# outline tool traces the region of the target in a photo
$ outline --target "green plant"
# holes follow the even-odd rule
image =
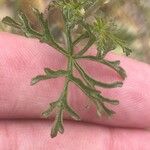
[[[14,27],[20,30],[28,37],[32,37],[37,38],[42,42],[46,43],[54,48],[58,51],[65,56],[68,62],[67,70],[52,70],[48,68],[44,68],[45,75],[39,75],[32,79],[31,86],[43,80],[47,80],[52,78],[65,77],[64,87],[60,95],[59,99],[49,104],[49,108],[41,114],[46,118],[50,116],[51,112],[55,109],[56,111],[56,115],[54,123],[51,132],[51,137],[55,137],[58,133],[58,132],[62,133],[64,132],[63,121],[63,114],[65,110],[72,118],[76,120],[80,120],[79,116],[68,103],[67,99],[68,91],[69,93],[68,86],[71,81],[84,92],[96,106],[98,115],[104,114],[109,116],[115,113],[112,109],[107,108],[106,104],[118,105],[120,101],[110,99],[105,97],[101,95],[101,92],[97,90],[95,86],[98,86],[104,88],[112,88],[121,87],[123,83],[119,81],[112,83],[105,83],[94,79],[84,71],[84,69],[79,65],[78,60],[81,59],[85,59],[98,62],[108,66],[113,69],[124,79],[126,78],[126,74],[124,69],[120,65],[120,61],[110,61],[105,58],[106,54],[110,51],[115,49],[116,47],[120,46],[125,54],[129,55],[131,51],[127,46],[126,42],[120,38],[117,34],[118,30],[114,22],[108,20],[108,19],[100,17],[96,17],[94,22],[90,23],[86,20],[86,15],[89,10],[98,3],[100,2],[99,0],[95,1],[85,0],[69,0],[67,1],[64,0],[60,1],[56,1],[52,3],[53,7],[59,8],[61,10],[64,21],[65,26],[64,33],[66,36],[66,46],[62,46],[60,43],[56,42],[49,28],[48,21],[44,16],[44,14],[40,12],[36,9],[32,9],[38,18],[41,24],[42,31],[40,32],[34,30],[31,26],[25,14],[21,12],[18,15],[19,20],[16,21],[9,17],[5,17],[2,21],[6,24]],[[85,55],[92,45],[97,45],[97,55],[94,56],[90,55]],[[77,53],[75,53],[75,46],[85,39],[88,41],[83,48]],[[82,26],[82,31],[75,40],[72,33],[77,26]],[[73,72],[75,68],[81,75],[81,79],[74,76]]]

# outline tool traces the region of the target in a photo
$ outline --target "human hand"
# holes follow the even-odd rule
[[[30,86],[31,78],[39,74],[43,74],[43,68],[47,67],[56,69],[61,68],[65,68],[66,62],[64,57],[48,46],[37,41],[6,33],[0,33],[0,119],[1,117],[0,126],[0,150],[45,150],[49,149],[54,150],[111,150],[150,150],[150,145],[149,141],[150,137],[150,132],[144,128],[150,128],[150,91],[149,93],[150,85],[150,69],[149,65],[135,61],[125,57],[110,54],[108,59],[121,60],[121,65],[126,71],[128,76],[122,88],[103,90],[103,94],[111,98],[114,98],[120,100],[120,104],[112,108],[118,113],[111,118],[99,118],[96,114],[95,107],[91,106],[87,109],[88,102],[88,98],[77,88],[73,84],[70,88],[70,94],[69,99],[71,104],[80,115],[82,119],[82,122],[76,122],[67,118],[64,122],[65,131],[63,135],[59,135],[52,140],[49,135],[51,123],[49,120],[41,119],[41,113],[48,105],[52,100],[56,99],[63,86],[63,78],[52,80],[44,81],[34,86]],[[106,81],[121,80],[115,73],[104,66],[89,62],[82,61],[81,64],[92,73],[92,75],[101,80]]]

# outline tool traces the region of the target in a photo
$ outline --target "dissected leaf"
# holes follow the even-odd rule
[[[70,78],[72,82],[76,84],[87,96],[93,99],[97,99],[101,100],[100,91],[98,91],[95,89],[87,86],[82,82],[83,81],[78,78],[74,77],[73,77],[71,78]]]
[[[132,52],[131,49],[128,48],[125,40],[120,36],[117,35],[119,34],[116,34],[118,31],[114,22],[106,20],[106,19],[99,18],[95,18],[95,22],[91,26],[91,30],[92,34],[96,37],[96,42],[98,54],[101,59],[103,59],[109,51],[113,50],[117,47],[120,46],[125,54],[128,56]]]
[[[113,62],[113,65],[110,61],[104,60],[99,60],[100,62],[108,66],[113,69],[124,79],[127,77],[125,70],[120,66],[118,64],[114,64]]]
[[[53,138],[57,136],[58,132],[60,132],[62,134],[64,132],[63,121],[63,109],[61,109],[57,112],[56,116],[53,126],[51,130],[51,137]]]
[[[72,118],[76,120],[80,120],[80,118],[78,114],[71,108],[71,105],[70,107],[67,103],[65,106],[65,109]]]
[[[16,28],[21,29],[22,24],[21,26],[21,24],[17,22],[13,19],[10,17],[6,16],[6,17],[2,19],[2,22],[8,25]]]
[[[98,86],[104,88],[112,88],[121,87],[123,83],[119,81],[114,82],[110,83],[106,83],[96,80],[85,72],[84,70],[77,62],[78,59],[86,59],[94,61],[106,65],[114,70],[124,79],[126,78],[126,73],[124,69],[120,66],[120,61],[110,61],[105,59],[105,57],[109,51],[113,50],[119,46],[122,48],[124,53],[128,56],[132,51],[127,47],[125,40],[118,36],[116,28],[109,18],[106,18],[101,15],[101,18],[93,17],[95,23],[86,20],[92,9],[100,9],[101,5],[105,4],[105,0],[74,0],[65,0],[62,1],[58,0],[51,2],[52,7],[59,9],[64,19],[63,28],[60,23],[56,23],[56,28],[58,25],[58,31],[60,26],[65,38],[66,38],[65,44],[58,43],[53,36],[53,31],[51,31],[49,21],[44,14],[37,9],[33,8],[34,13],[37,17],[41,26],[40,32],[33,29],[32,24],[24,13],[20,12],[18,16],[19,20],[18,22],[9,17],[5,17],[2,22],[21,30],[27,37],[34,37],[38,38],[40,42],[43,42],[51,46],[65,56],[68,62],[67,66],[67,70],[59,70],[55,71],[48,68],[44,68],[45,75],[39,75],[32,79],[31,84],[32,86],[40,81],[50,79],[52,78],[65,77],[65,81],[63,90],[60,95],[57,101],[50,104],[47,110],[42,113],[45,118],[49,117],[52,111],[56,108],[56,115],[54,123],[52,127],[51,134],[51,138],[57,136],[58,132],[62,133],[64,132],[63,121],[63,114],[65,110],[72,118],[76,120],[80,120],[79,116],[68,103],[67,98],[69,90],[68,89],[69,83],[72,82],[80,88],[92,101],[96,106],[98,115],[104,114],[109,116],[115,113],[114,111],[108,108],[106,104],[118,105],[120,101],[103,97],[101,92],[97,90],[95,86]],[[94,45],[97,45],[97,53],[95,57],[91,55],[87,56],[83,55]],[[80,44],[82,39],[87,39],[87,42],[79,52],[75,53],[76,44]],[[74,67],[80,73],[81,79],[74,76]],[[75,28],[81,27],[81,31],[80,36],[75,33]],[[76,34],[77,38],[73,38],[74,34]]]
[[[31,81],[31,85],[33,85],[39,82],[39,81],[46,80],[48,79],[61,77],[67,75],[67,72],[63,70],[54,71],[48,68],[45,68],[44,70],[46,74],[47,75],[39,75],[32,79]]]
[[[73,28],[75,24],[77,24],[81,19],[82,21],[84,14],[85,16],[84,10],[85,12],[84,7],[84,3],[86,3],[86,1],[83,2],[82,0],[78,1],[74,1],[70,0],[72,1],[57,1],[57,5],[55,2],[54,5],[55,5],[61,9],[63,14],[66,26],[70,27],[68,28]]]
[[[102,102],[101,104],[104,110],[104,113],[108,116],[110,116],[116,113],[117,112],[113,112],[115,111],[108,109]]]
[[[58,101],[50,103],[48,109],[42,113],[42,115],[44,118],[48,118],[49,117],[51,112],[57,107]]]
[[[106,60],[108,61],[108,62],[114,65],[119,66],[120,65],[120,61],[119,60],[113,61]]]
[[[119,101],[117,100],[111,100],[100,95],[99,91],[97,91],[94,89],[92,89],[88,87],[85,85],[84,84],[79,78],[72,77],[71,81],[72,79],[72,83],[73,81],[79,88],[80,86],[80,88],[87,96],[91,98],[92,101],[93,99],[94,104],[96,100],[96,104],[98,108],[97,108],[99,113],[106,112],[106,114],[110,115],[115,113],[113,111],[108,109],[103,103],[106,102],[114,105],[118,105],[119,103]]]
[[[114,105],[118,105],[119,103],[119,101],[118,100],[114,100],[101,96],[102,102],[103,102],[106,103],[104,102]]]
[[[39,75],[37,76],[31,80],[31,85],[34,85],[40,81],[50,79],[52,78],[45,75]]]
[[[59,77],[67,75],[67,71],[63,70],[54,71],[48,68],[45,68],[44,70],[47,76],[52,77]]]
[[[44,19],[44,14],[37,9],[35,8],[33,8],[33,11],[38,18],[42,26],[43,32],[43,38],[40,40],[43,41],[43,42],[48,40],[51,41],[53,40],[53,38],[51,34],[49,29],[48,22],[46,19],[45,17]]]
[[[96,108],[97,114],[98,116],[102,116],[103,113],[104,115],[105,111],[103,107],[100,102],[96,101],[94,101]]]
[[[96,105],[97,111],[98,116],[106,115],[107,116],[113,116],[111,115],[115,114],[115,112],[109,109],[102,103],[98,101],[94,101],[95,105]]]
[[[106,65],[114,70],[124,79],[127,77],[125,70],[119,65],[121,63],[118,61],[112,61],[114,62],[110,61],[106,60],[107,59],[99,59],[98,57],[94,56],[79,56],[76,58],[81,59],[85,59],[90,60],[101,63],[105,65]]]
[[[123,83],[118,81],[116,82],[110,83],[106,83],[95,80],[91,77],[85,73],[85,71],[77,64],[79,63],[75,63],[75,66],[83,78],[85,80],[89,83],[87,84],[91,84],[89,85],[93,87],[94,86],[99,86],[105,88],[113,88],[120,87],[124,84]]]
[[[33,36],[37,38],[41,38],[43,36],[37,31],[36,31],[33,29],[32,28],[27,17],[24,13],[20,11],[18,14],[18,16],[20,20],[20,21],[22,24],[22,28],[21,29],[26,36],[29,37],[33,37]]]
[[[85,94],[91,98],[99,99],[99,97],[100,91],[98,91],[87,86],[78,78],[72,76],[70,79],[73,83],[77,85]]]

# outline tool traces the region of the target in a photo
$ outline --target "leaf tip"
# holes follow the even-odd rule
[[[52,132],[52,130],[50,135],[52,139],[53,138],[57,136],[57,133],[56,132]]]
[[[113,105],[119,105],[119,101],[118,100],[114,100],[113,103]]]
[[[32,86],[34,85],[38,82],[36,78],[33,78],[30,83],[31,87]]]
[[[122,87],[123,86],[123,82],[118,82],[117,85],[117,87]]]

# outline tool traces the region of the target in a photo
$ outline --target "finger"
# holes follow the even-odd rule
[[[33,77],[39,74],[43,74],[43,68],[48,67],[52,69],[66,68],[67,63],[64,57],[55,50],[45,44],[41,44],[38,40],[33,40],[5,33],[1,33],[0,36],[0,81],[0,118],[39,118],[41,113],[47,106],[51,101],[58,99],[60,92],[62,91],[64,79],[61,78],[53,80],[44,81],[34,86],[30,86],[30,82]],[[112,89],[107,90],[103,91],[103,94],[108,97],[120,100],[120,104],[114,107],[110,106],[113,109],[118,113],[113,117],[109,119],[97,117],[94,106],[87,109],[88,99],[76,86],[72,85],[70,87],[70,91],[69,100],[71,104],[74,108],[80,115],[83,120],[95,123],[99,123],[109,125],[125,127],[150,127],[150,111],[149,113],[150,106],[150,100],[149,102],[150,94],[149,90],[150,88],[150,69],[149,65],[144,64],[124,57],[112,55],[108,57],[111,59],[117,59],[121,60],[121,64],[125,69],[128,75],[127,79],[126,79],[122,88]],[[95,76],[95,77],[105,81],[111,81],[116,79],[120,79],[113,71],[101,65],[96,65],[98,64],[90,62],[81,62],[83,66]]]
[[[51,140],[49,133],[49,121],[45,121],[31,120],[32,121],[18,120],[4,121],[0,120],[0,149],[7,150],[11,149],[12,150],[22,150],[26,149],[31,150],[45,150],[49,149],[54,150],[77,150],[75,149],[82,150],[92,150],[90,149],[99,150],[99,149],[106,150],[142,150],[140,149],[148,150],[150,149],[150,145],[149,141],[150,137],[150,131],[138,130],[124,129],[110,128],[94,125],[83,123],[65,122],[65,132],[63,135],[59,135],[55,138]]]

